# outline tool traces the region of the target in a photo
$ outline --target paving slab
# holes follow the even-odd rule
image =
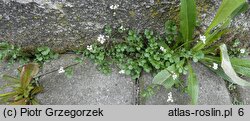
[[[199,93],[199,97],[198,104],[203,105],[229,105],[233,104],[231,102],[230,95],[228,91],[227,87],[224,80],[220,77],[215,74],[203,65],[198,63],[194,63],[193,65],[194,69],[196,72],[200,87],[199,88],[200,92]]]
[[[15,63],[12,65],[9,64],[4,62],[5,63],[0,63],[0,88],[4,86],[8,84],[8,81],[4,80],[3,81],[2,75],[7,74],[5,75],[9,75],[14,77],[18,76],[18,72],[17,69],[20,65],[19,63]],[[12,89],[7,87],[7,88],[2,89],[2,90],[0,89],[0,94],[6,93],[12,91]],[[0,104],[2,103],[0,99]]]
[[[46,105],[129,105],[133,104],[133,82],[130,77],[127,77],[118,73],[119,71],[113,68],[113,74],[105,75],[98,71],[93,63],[87,60],[82,64],[74,67],[74,73],[72,78],[68,78],[63,74],[59,74],[58,72],[52,73],[41,78],[40,82],[44,87],[44,93],[39,94],[37,97],[41,104]],[[48,72],[54,69],[74,63],[73,59],[77,56],[73,55],[63,55],[57,60],[52,61],[44,64],[43,71],[41,72]]]

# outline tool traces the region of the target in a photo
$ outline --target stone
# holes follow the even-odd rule
[[[172,7],[173,7],[172,3],[167,3],[161,4],[162,3],[153,4],[149,0],[132,1],[124,0],[74,0],[18,0],[14,1],[10,0],[0,0],[0,15],[2,15],[2,19],[0,21],[0,41],[6,41],[20,45],[28,49],[34,48],[37,46],[48,46],[57,51],[71,49],[71,50],[96,41],[98,35],[102,33],[105,25],[110,25],[117,28],[121,26],[134,28],[138,30],[145,28],[159,28],[163,29],[164,23],[166,19],[166,15],[159,11],[160,8],[166,10],[166,11]],[[113,5],[119,5],[118,9],[109,9]],[[149,5],[149,9],[145,7]]]
[[[193,63],[193,67],[196,72],[197,76],[197,78],[199,81],[199,94],[198,105],[231,105],[231,99],[224,80],[212,72],[207,68],[201,64],[199,63]],[[165,90],[163,87],[158,93],[151,98],[145,101],[146,106],[147,105],[186,105],[190,104],[190,98],[187,94],[183,93],[182,93],[177,89],[169,90]],[[142,81],[143,79],[144,86],[146,86],[152,83],[153,77],[149,75],[143,75],[141,79]],[[167,102],[169,92],[172,92],[174,101],[173,103]]]
[[[200,84],[199,91],[199,97],[198,104],[201,105],[229,105],[233,104],[231,102],[230,95],[228,91],[227,87],[224,80],[220,77],[213,73],[213,72],[203,65],[199,63],[193,63],[193,67],[196,73],[197,77],[197,78],[199,81],[199,86]]]
[[[74,73],[72,78],[67,78],[64,74],[60,74],[56,71],[50,74],[46,75],[41,78],[39,82],[44,88],[44,92],[39,94],[37,97],[41,104],[46,105],[130,105],[134,103],[133,94],[133,82],[131,78],[123,75],[119,74],[117,69],[113,68],[112,74],[104,75],[94,67],[96,66],[87,59],[83,64],[80,64],[73,67]],[[43,68],[42,73],[49,72],[71,64],[75,62],[74,61],[75,55],[62,55],[59,59],[51,61],[52,62],[45,63]]]
[[[237,100],[241,102],[245,105],[250,105],[250,88],[249,87],[245,87],[237,86],[237,91],[239,96],[239,100]],[[248,79],[245,80],[249,82],[250,82],[250,81],[249,77]]]
[[[106,25],[110,25],[115,28],[121,26],[128,27],[139,31],[146,28],[150,28],[160,33],[162,33],[164,29],[164,24],[166,20],[178,20],[179,0],[111,0],[37,0],[0,0],[0,41],[6,41],[23,47],[28,50],[32,50],[38,46],[48,46],[59,52],[63,52],[81,47],[94,42],[99,34],[103,34],[103,27]],[[199,18],[202,23],[203,32],[211,22],[222,0],[197,0],[198,8],[201,13]],[[239,30],[237,37],[249,44],[249,20],[250,10],[236,18],[233,22],[232,28]],[[111,9],[113,5],[119,5],[117,9]]]
[[[250,87],[247,87],[237,86],[237,89],[238,95],[240,99],[241,100],[237,100],[244,103],[242,104],[249,105],[250,105]],[[250,82],[250,78],[244,77],[245,80],[249,82]],[[250,56],[249,55],[246,59],[250,60]]]
[[[6,74],[7,75],[11,75],[9,76],[17,77],[18,75],[18,73],[17,68],[21,65],[17,63],[15,63],[12,65],[9,64],[4,62],[5,63],[1,63],[0,66],[0,94],[7,93],[11,91],[12,91],[12,89],[8,87],[4,88],[1,87],[3,87],[8,84],[9,84],[8,81],[5,80],[1,77]],[[0,104],[4,103],[3,102],[2,103],[0,99]]]

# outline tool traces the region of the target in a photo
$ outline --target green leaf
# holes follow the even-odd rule
[[[39,65],[36,63],[30,63],[28,64],[23,66],[22,71],[20,76],[21,82],[21,86],[24,90],[30,83],[30,82],[34,76],[38,73],[39,69]]]
[[[245,76],[250,77],[250,68],[249,68],[243,66],[239,66],[233,65],[233,67],[237,73]]]
[[[10,92],[8,93],[0,94],[0,98],[9,97],[10,97],[14,96],[18,94],[17,92]]]
[[[50,48],[45,48],[45,50],[41,52],[43,56],[44,55],[48,55],[50,51]]]
[[[18,92],[10,92],[8,93],[0,94],[0,100],[5,101],[3,102],[8,102],[8,100],[12,98],[17,95],[18,95]]]
[[[238,10],[238,11],[239,12],[243,12],[239,10],[238,9],[240,8],[238,7],[242,7],[242,5],[246,3],[246,0],[223,0],[221,5],[214,19],[207,30],[206,34],[207,33],[210,33],[211,30],[218,25],[225,22],[226,21],[228,20],[226,19],[230,19],[235,16],[237,12],[234,10]]]
[[[4,75],[2,76],[4,80],[9,81],[12,83],[20,83],[20,80],[14,77],[8,75]]]
[[[31,105],[39,105],[38,101],[36,99],[32,99],[31,101]]]
[[[191,41],[193,35],[196,22],[196,5],[195,0],[181,0],[181,4],[180,19],[181,19],[180,24],[180,30],[182,35],[185,42]]]
[[[37,58],[38,61],[42,61],[43,60],[43,56],[42,58],[41,56]]]
[[[11,103],[11,105],[26,105],[26,103],[27,99],[25,98],[21,99],[21,100]]]
[[[194,106],[195,105],[198,103],[198,99],[199,85],[196,75],[190,63],[188,65],[189,76],[188,74],[188,89],[187,87],[188,93],[191,97],[191,102]]]
[[[74,72],[72,67],[67,68],[65,70],[65,74],[67,78],[71,78],[72,77]]]
[[[177,81],[172,78],[169,78],[163,82],[162,86],[163,86],[167,89],[171,89],[172,87],[176,82]]]
[[[232,66],[230,59],[228,55],[227,48],[225,44],[223,44],[220,46],[221,54],[221,66],[227,76],[231,78],[234,81],[232,82],[242,86],[250,86],[250,83],[244,80],[238,76]]]
[[[227,31],[227,29],[226,28],[229,23],[229,21],[225,23],[224,23],[221,28],[213,32],[213,33],[206,36],[206,43],[204,44],[203,42],[199,41],[198,44],[196,44],[193,48],[194,51],[198,51],[204,48],[205,47],[207,47],[215,42],[215,41],[220,39],[222,35],[226,33]]]
[[[43,87],[39,86],[40,87],[36,87],[31,91],[31,95],[35,95],[43,91]]]
[[[42,47],[40,47],[36,49],[40,52],[44,50],[44,48]]]
[[[171,77],[171,75],[167,70],[163,70],[157,74],[154,78],[153,80],[153,84],[164,86],[166,89],[171,89],[171,88],[175,83],[176,82],[173,78],[169,78]]]
[[[233,83],[233,80],[225,74],[225,73],[221,67],[220,69],[220,67],[216,70],[208,66],[212,64],[212,62],[202,62],[205,66],[216,74],[220,77],[224,79],[225,80],[229,81],[229,82]],[[209,63],[211,64],[208,64]]]
[[[250,68],[250,60],[245,59],[234,58],[230,59],[233,66],[234,65],[245,67]]]
[[[162,85],[164,82],[165,81],[172,75],[166,70],[163,70],[159,72],[153,79],[153,84],[157,84]]]

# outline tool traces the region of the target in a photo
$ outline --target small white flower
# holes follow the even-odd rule
[[[161,45],[160,49],[162,52],[166,52],[166,49],[162,46]]]
[[[124,74],[125,72],[125,70],[121,70],[120,69],[119,74]]]
[[[117,4],[113,5],[111,5],[110,8],[111,9],[113,10],[118,9],[119,5]]]
[[[240,48],[240,53],[244,54],[246,51],[243,47],[241,50]]]
[[[213,69],[216,70],[218,69],[218,64],[217,63],[213,63]]]
[[[176,80],[178,76],[174,73],[172,76],[173,79]]]
[[[59,74],[62,73],[66,72],[65,71],[63,67],[60,67],[60,69],[58,71]]]
[[[93,49],[92,45],[88,45],[87,48],[87,50],[92,51]]]
[[[104,44],[106,40],[104,35],[99,35],[97,39],[97,41],[101,43],[102,44]]]
[[[120,26],[119,30],[120,28],[120,30],[125,31],[127,29],[123,26]]]
[[[201,36],[200,34],[200,39],[205,45],[206,41],[206,36]]]
[[[174,102],[172,95],[172,92],[170,92],[169,91],[168,96],[167,102]]]

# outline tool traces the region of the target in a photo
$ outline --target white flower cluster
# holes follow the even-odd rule
[[[118,9],[119,5],[117,4],[113,5],[111,5],[110,8],[111,9],[113,10]]]
[[[92,51],[93,50],[93,46],[92,45],[88,45],[87,48],[87,50]]]
[[[178,76],[177,75],[175,72],[172,76],[173,79],[176,80]]]
[[[206,42],[206,36],[204,36],[200,35],[200,39],[203,43],[204,45]]]
[[[119,29],[123,31],[127,30],[126,29],[124,26],[120,26]]]
[[[161,45],[160,50],[165,53],[166,51],[166,49],[162,46]]]
[[[120,69],[119,74],[125,74],[125,70],[121,70]]]
[[[246,49],[242,48],[241,50],[240,48],[240,53],[243,54],[246,52]]]
[[[218,64],[217,63],[213,63],[213,69],[216,70],[218,69]]]
[[[102,44],[104,44],[106,40],[104,35],[99,35],[97,39],[97,41],[101,43]]]
[[[62,73],[66,72],[65,71],[63,67],[60,67],[58,71],[59,74]]]
[[[172,95],[172,92],[170,92],[169,91],[168,96],[167,102],[174,102]]]

